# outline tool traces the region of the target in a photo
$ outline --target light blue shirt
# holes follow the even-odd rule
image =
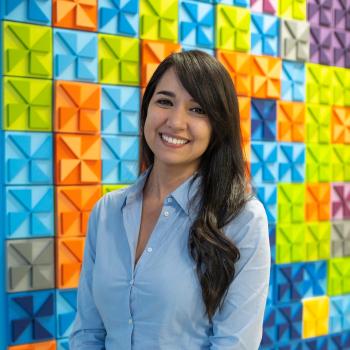
[[[97,202],[89,218],[83,265],[79,282],[77,314],[70,339],[70,350],[96,350],[100,349],[115,350],[254,350],[258,349],[262,335],[263,317],[268,290],[270,265],[270,255],[267,218],[262,204],[256,199],[249,200],[239,215],[224,228],[225,234],[232,239],[242,255],[236,265],[235,277],[229,288],[222,310],[215,313],[211,324],[204,314],[205,310],[194,262],[188,251],[189,230],[194,217],[187,205],[198,187],[199,179],[190,187],[191,177],[182,184],[164,200],[161,214],[142,254],[134,268],[135,255],[141,218],[142,204],[142,191],[146,178],[145,172],[135,184],[125,189],[108,193]]]

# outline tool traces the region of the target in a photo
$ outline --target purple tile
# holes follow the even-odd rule
[[[350,30],[350,1],[348,0],[334,0],[332,1],[333,13],[333,27],[339,29],[343,29]]]
[[[344,30],[334,30],[333,34],[332,43],[332,65],[343,67],[349,67],[350,65],[350,33]]]
[[[308,2],[308,18],[309,22],[313,25],[329,27],[332,27],[333,23],[332,14],[332,0],[313,0]]]
[[[331,65],[332,59],[332,30],[326,27],[318,27],[312,26],[310,29],[310,61],[316,63]]]

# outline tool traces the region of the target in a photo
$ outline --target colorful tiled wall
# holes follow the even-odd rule
[[[346,0],[165,0],[0,0],[0,61],[1,87],[0,162],[0,349],[25,350],[69,349],[67,339],[76,312],[76,293],[83,252],[86,222],[94,202],[105,192],[133,182],[138,175],[140,94],[158,63],[171,52],[198,48],[213,54],[225,65],[235,83],[239,99],[245,148],[250,164],[252,183],[268,214],[272,257],[271,286],[266,310],[261,350],[339,350],[350,349],[350,2]]]

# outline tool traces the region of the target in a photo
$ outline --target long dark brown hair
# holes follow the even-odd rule
[[[208,317],[210,321],[218,308],[221,308],[235,273],[235,264],[239,258],[239,251],[233,242],[224,235],[223,227],[238,214],[248,199],[246,173],[241,135],[238,102],[234,86],[228,73],[221,63],[207,53],[196,50],[172,54],[160,63],[149,82],[145,90],[141,106],[141,145],[142,159],[146,167],[153,165],[154,155],[146,142],[143,131],[147,114],[148,107],[157,85],[162,76],[169,68],[173,67],[182,85],[199,105],[207,112],[212,128],[212,134],[210,144],[201,159],[197,175],[201,177],[200,185],[196,197],[200,199],[199,211],[190,229],[188,245],[190,253],[196,264],[197,275],[201,285],[203,299]]]

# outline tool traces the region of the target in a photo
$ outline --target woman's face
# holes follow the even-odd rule
[[[200,159],[203,154],[208,147],[212,131],[209,119],[206,113],[181,84],[173,68],[169,68],[162,76],[149,103],[144,129],[145,138],[148,145],[154,154],[154,159],[155,165],[159,164],[184,167],[189,171],[196,171],[199,165]]]

